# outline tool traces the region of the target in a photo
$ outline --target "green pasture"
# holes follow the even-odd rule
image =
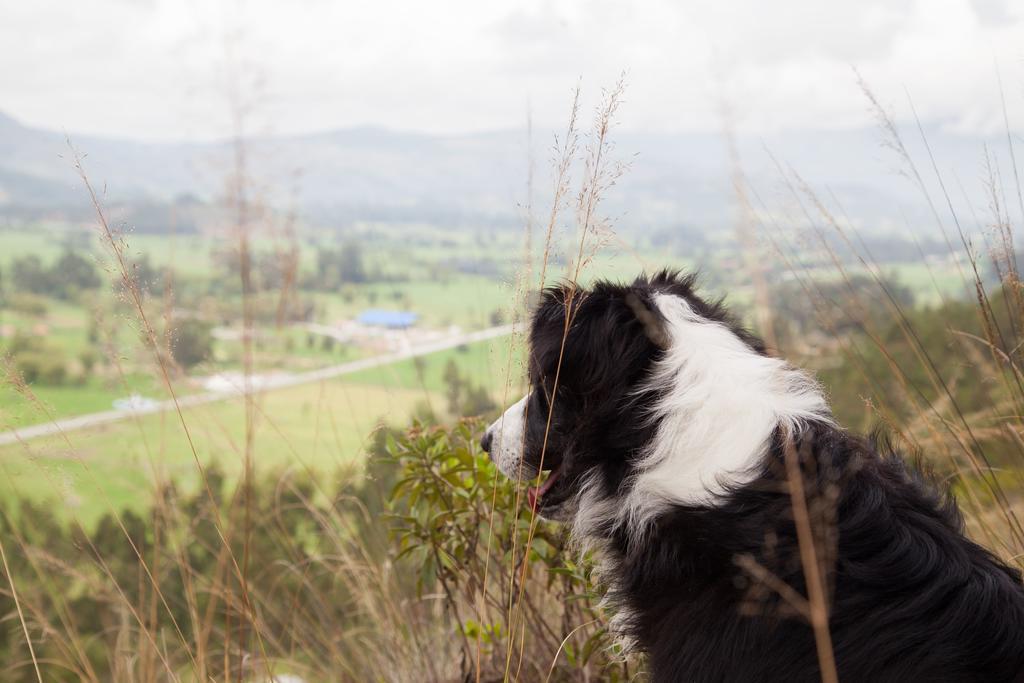
[[[65,517],[91,524],[108,509],[145,508],[155,481],[170,480],[194,489],[199,483],[198,464],[218,463],[230,477],[238,476],[245,448],[245,412],[242,400],[231,400],[188,410],[183,414],[187,432],[174,412],[71,433],[0,448],[0,492],[52,501]],[[358,372],[333,381],[266,393],[258,398],[254,453],[257,469],[309,468],[327,477],[340,467],[358,470],[369,437],[380,422],[401,425],[423,404],[442,414],[447,406],[445,368],[454,360],[463,381],[486,388],[498,403],[507,403],[522,393],[524,351],[521,337],[510,351],[508,337],[453,349]],[[531,269],[525,267],[521,232],[427,226],[360,226],[348,233],[323,236],[300,233],[302,267],[307,274],[316,268],[316,245],[336,247],[346,240],[359,240],[367,267],[397,277],[396,281],[346,285],[335,292],[300,292],[315,301],[317,323],[330,325],[372,308],[415,311],[423,328],[475,330],[510,321],[513,309],[524,307],[523,294],[512,286],[517,274],[529,274],[526,289],[536,288],[540,274],[539,254]],[[113,333],[122,349],[117,351],[123,382],[107,356],[100,357],[101,371],[61,386],[33,385],[36,404],[0,381],[0,430],[111,409],[113,401],[134,392],[159,400],[168,396],[150,355],[144,351],[132,313],[113,303],[113,293],[107,290],[77,303],[47,299],[47,314],[40,318],[0,308],[0,326],[42,336],[48,348],[75,363],[85,351],[100,348],[89,341],[89,330],[101,310],[103,336]],[[629,281],[642,271],[653,272],[664,267],[699,268],[707,273],[708,292],[723,294],[741,311],[754,299],[731,251],[713,251],[698,262],[649,247],[633,248],[612,240],[596,253],[585,252],[581,281],[603,278]],[[327,343],[299,328],[266,326],[253,346],[255,372],[299,372],[354,360],[368,354],[345,345]],[[203,290],[219,273],[212,255],[218,241],[201,235],[127,235],[123,240],[129,257],[148,255],[154,267],[173,265],[179,282]],[[955,264],[886,264],[884,273],[912,289],[920,306],[963,295],[963,283]],[[69,239],[68,231],[45,225],[34,231],[0,230],[0,271],[8,287],[9,265],[15,257],[36,253],[47,263],[57,258]],[[237,340],[217,339],[212,360],[192,370],[194,377],[241,366],[242,346]],[[576,249],[564,236],[553,252],[546,274],[548,283],[573,275],[565,264],[576,257]],[[80,230],[73,243],[92,246],[101,265],[111,258],[95,234],[83,238]],[[809,269],[800,275],[826,279],[839,277],[834,269]],[[185,378],[176,387],[181,395],[202,391],[197,382]],[[479,275],[462,272],[476,262],[500,275]],[[279,249],[283,243],[257,238],[255,249]],[[242,300],[220,298],[228,311]],[[540,252],[543,236],[534,234],[534,249]]]
[[[0,381],[0,431],[23,426],[51,421],[55,419],[111,410],[114,400],[136,393],[144,396],[163,398],[166,394],[163,381],[154,374],[134,373],[116,381],[91,378],[84,382],[55,386],[36,384],[30,387],[31,398],[24,395],[8,383]]]
[[[176,413],[166,413],[68,433],[67,438],[52,436],[0,448],[0,461],[4,469],[0,491],[53,501],[70,518],[92,524],[108,507],[142,509],[148,503],[154,480],[172,480],[186,487],[199,485],[196,457],[202,464],[217,462],[230,477],[238,474],[244,452],[244,402],[236,399],[184,410],[183,416],[188,435]],[[499,338],[363,371],[332,381],[268,392],[257,397],[255,459],[259,468],[308,467],[326,475],[342,466],[358,471],[367,441],[380,423],[405,425],[416,406],[424,404],[440,414],[446,410],[444,372],[449,360],[454,360],[461,376],[476,386],[485,385],[499,402],[505,395],[505,379],[511,372],[508,393],[521,391],[522,347],[509,351],[509,338]],[[9,386],[0,389],[0,429],[47,422],[53,418],[109,410],[114,399],[126,395],[126,390],[93,385],[31,388],[39,402],[33,403]],[[157,399],[167,394],[152,376],[130,376],[132,390]],[[178,385],[179,395],[199,389]],[[188,437],[197,450],[194,458]]]
[[[512,396],[522,389],[525,376],[524,362],[525,358],[524,347],[521,337],[514,342],[507,336],[483,342],[454,348],[399,362],[362,371],[346,376],[346,381],[355,384],[441,393],[448,387],[443,376],[449,361],[454,361],[461,377],[475,386],[484,386],[499,403],[505,395],[506,385]]]
[[[0,447],[0,495],[50,501],[60,516],[89,525],[110,510],[143,510],[149,504],[155,481],[173,481],[184,490],[194,490],[201,482],[197,461],[205,466],[215,462],[231,480],[240,474],[245,455],[245,401],[237,399],[185,409],[180,416],[175,412],[129,419],[113,424]],[[324,481],[340,470],[358,473],[374,430],[382,423],[404,425],[415,406],[426,398],[423,391],[366,386],[342,381],[330,381],[271,392],[256,397],[253,457],[257,471],[308,470]]]
[[[419,314],[421,327],[444,328],[455,325],[465,330],[483,329],[492,326],[491,314],[499,310],[507,321],[514,296],[512,284],[480,276],[468,275],[454,275],[441,281],[424,280],[390,283],[375,283],[348,288],[338,293],[314,293],[318,306],[323,308],[324,321],[329,324],[342,319],[352,318],[368,308],[380,308],[394,310],[409,310]]]

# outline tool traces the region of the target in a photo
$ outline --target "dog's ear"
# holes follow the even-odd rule
[[[654,307],[646,302],[644,297],[635,291],[629,291],[625,297],[625,302],[632,311],[637,319],[642,325],[646,335],[655,346],[661,349],[668,349],[670,345],[670,338],[663,319]]]

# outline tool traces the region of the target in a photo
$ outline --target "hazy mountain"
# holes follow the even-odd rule
[[[523,215],[530,157],[526,135],[518,130],[450,136],[438,136],[362,127],[307,135],[257,138],[245,146],[246,167],[260,195],[272,204],[297,206],[310,219],[327,225],[360,219],[514,223]],[[802,211],[767,150],[786,168],[793,168],[825,199],[837,198],[843,212],[863,228],[890,231],[906,224],[933,227],[927,206],[910,180],[898,172],[898,156],[883,147],[875,129],[786,132],[764,138],[739,138],[740,164],[756,189],[755,206],[763,202],[785,221],[801,221]],[[733,224],[732,168],[723,136],[709,134],[627,133],[616,134],[615,155],[630,167],[609,194],[607,208],[621,226],[663,227],[682,224],[711,231]],[[221,195],[232,166],[232,148],[228,143],[148,144],[113,138],[71,135],[93,182],[111,202],[168,202],[185,195],[211,201]],[[0,213],[79,208],[86,201],[64,133],[30,128],[0,113]],[[984,146],[988,143],[1006,163],[1006,135],[987,138],[959,135],[932,124],[925,130],[949,189],[961,201],[960,182],[981,210],[989,203],[982,190]],[[551,198],[550,161],[552,137],[538,134],[533,140],[534,206],[546,207]],[[906,130],[907,144],[931,187],[933,176],[918,134]],[[1002,178],[1013,178],[1007,166]]]

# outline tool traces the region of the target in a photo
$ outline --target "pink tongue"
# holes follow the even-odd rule
[[[538,501],[541,498],[548,492],[558,478],[561,470],[557,468],[552,470],[544,483],[539,487],[529,487],[527,492],[530,506],[532,510],[536,510]]]

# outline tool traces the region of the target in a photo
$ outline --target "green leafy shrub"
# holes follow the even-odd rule
[[[46,315],[48,311],[47,301],[44,297],[34,294],[26,292],[17,292],[9,295],[6,301],[6,307],[14,311],[27,315],[37,317],[42,317]]]
[[[93,290],[99,288],[103,282],[93,258],[81,255],[80,250],[66,245],[58,259],[49,266],[44,265],[38,255],[32,254],[14,260],[11,265],[11,279],[15,287],[23,292],[69,300],[77,298],[83,290]]]
[[[57,386],[65,384],[68,378],[68,369],[61,352],[50,347],[42,337],[34,336],[18,333],[12,338],[7,347],[6,352],[13,361],[13,366],[24,382],[31,384],[38,383],[48,385]]]
[[[484,680],[500,680],[507,675],[517,680],[598,680],[609,681],[630,680],[634,666],[620,655],[602,624],[607,623],[597,606],[601,597],[590,580],[590,564],[569,547],[565,527],[531,517],[524,489],[502,476],[478,446],[482,424],[477,420],[465,420],[451,429],[415,425],[406,435],[388,440],[387,450],[398,467],[397,480],[391,491],[392,531],[397,559],[413,564],[417,593],[439,592],[462,649],[463,675],[472,679],[478,671]]]
[[[93,348],[87,348],[80,352],[78,358],[80,365],[81,365],[83,377],[87,377],[92,374],[100,357],[98,352]]]
[[[210,358],[213,351],[213,339],[210,325],[204,321],[192,318],[187,318],[178,322],[175,326],[172,334],[171,353],[174,359],[182,368],[187,370]]]
[[[26,383],[37,383],[54,386],[59,386],[65,383],[68,376],[67,367],[58,355],[44,351],[26,351],[15,356],[14,362],[16,368]]]

